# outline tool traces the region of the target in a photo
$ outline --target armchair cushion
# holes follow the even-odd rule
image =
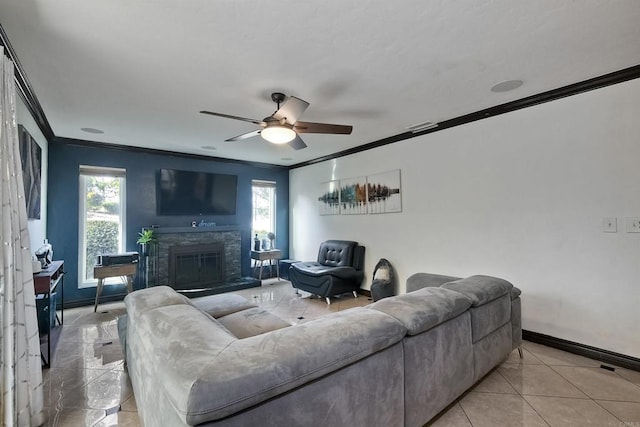
[[[320,245],[316,262],[300,262],[291,265],[289,273],[293,287],[324,297],[350,292],[357,291],[364,277],[364,247],[353,241],[335,240],[327,240]]]

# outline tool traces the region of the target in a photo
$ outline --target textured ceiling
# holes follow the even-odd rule
[[[405,132],[408,126],[427,121],[438,122],[640,64],[640,0],[537,0],[446,0],[438,1],[408,0],[403,2],[348,0],[303,1],[165,0],[0,0],[0,21],[21,62],[56,136],[284,165],[300,163]],[[304,99],[310,103],[301,120],[354,125],[352,135],[302,135],[309,148],[296,151],[287,146],[274,146],[258,137],[226,144],[224,139],[256,129],[249,123],[198,114],[201,109],[258,119],[270,115],[276,107],[268,95],[275,90]],[[510,92],[496,93],[489,91],[495,83],[510,79],[524,80],[524,86]],[[105,134],[93,135],[79,130],[84,127],[103,129]]]

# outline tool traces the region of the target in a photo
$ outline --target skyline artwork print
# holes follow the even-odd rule
[[[363,214],[367,214],[366,176],[354,178],[344,179],[340,179],[340,212],[342,215]]]
[[[369,213],[377,214],[378,213],[390,213],[402,211],[401,189],[400,169],[391,171],[367,176],[367,183],[368,205]]]
[[[321,183],[320,188],[320,195],[318,198],[319,215],[335,215],[340,214],[340,189],[338,180],[329,181]]]

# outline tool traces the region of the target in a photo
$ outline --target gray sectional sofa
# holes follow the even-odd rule
[[[294,326],[237,295],[225,294],[190,300],[166,287],[149,288],[129,294],[125,299],[127,314],[119,319],[119,329],[141,420],[145,426],[183,426],[187,425],[228,426],[268,425],[276,426],[419,426],[427,422],[508,356],[521,342],[519,292],[508,282],[488,275],[458,279],[420,273],[411,277],[412,292],[384,299],[370,305],[334,313]]]

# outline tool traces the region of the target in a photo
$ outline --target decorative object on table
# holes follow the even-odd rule
[[[270,250],[272,250],[276,248],[275,245],[275,235],[273,232],[269,232],[267,236],[270,242]]]
[[[381,258],[376,265],[374,269],[372,285],[371,286],[371,294],[374,302],[384,298],[390,297],[394,295],[394,274],[393,267],[387,259]]]
[[[41,268],[45,269],[52,261],[53,255],[53,251],[52,246],[49,242],[48,239],[44,239],[44,244],[37,250],[36,250],[35,254],[37,258],[41,264]]]
[[[391,171],[367,176],[367,186],[368,208],[369,213],[383,213],[402,212],[401,192],[400,169]]]
[[[261,243],[259,237],[258,239],[258,235],[256,232],[254,239],[254,251],[260,251],[260,247]]]
[[[136,242],[141,245],[141,252],[144,256],[148,254],[149,244],[155,241],[154,233],[152,229],[144,229],[139,233],[139,237]]]
[[[261,240],[261,244],[262,250],[266,251],[269,250],[268,241],[266,238],[264,238]]]
[[[367,214],[367,178],[363,176],[361,177],[340,180],[340,215],[361,214]]]

